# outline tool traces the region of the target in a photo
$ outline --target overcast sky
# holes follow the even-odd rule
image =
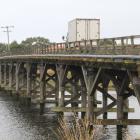
[[[140,34],[140,0],[0,0],[0,26],[10,25],[14,25],[15,27],[10,34],[10,39],[11,41],[15,40],[20,41],[28,37],[35,36],[42,36],[48,38],[52,41],[58,42],[62,41],[61,38],[62,36],[67,34],[68,22],[69,21],[75,18],[100,18],[101,22],[101,37],[110,37],[128,35]],[[6,35],[3,31],[3,29],[0,29],[0,42],[6,42]]]

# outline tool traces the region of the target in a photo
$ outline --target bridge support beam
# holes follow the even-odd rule
[[[18,100],[19,98],[19,76],[21,64],[19,63],[17,63],[16,66],[16,74],[15,72],[16,76],[15,75],[16,78],[16,96]]]
[[[7,80],[7,64],[4,64],[4,85],[6,88]]]
[[[56,73],[56,70],[55,72],[55,94],[56,106],[58,106],[59,102],[59,93],[58,95],[59,88],[59,84],[58,77]]]
[[[79,93],[78,92],[78,85],[79,79],[78,75],[76,71],[71,70],[72,78],[73,76],[71,84],[72,88],[72,98],[76,97],[76,95],[77,97]],[[78,104],[76,100],[75,101],[72,101],[71,106],[74,107],[78,107]],[[78,99],[77,100],[78,100],[80,96],[76,98]]]
[[[31,69],[32,73],[32,80],[31,78],[32,82],[31,84],[31,88],[34,92],[36,89],[36,85],[37,79],[36,81],[37,77],[37,64],[32,64],[32,71]]]
[[[58,80],[58,106],[60,107],[64,107],[65,95],[64,96],[65,92],[64,82],[67,69],[67,66],[65,65],[56,65],[56,69]],[[63,115],[63,112],[60,112],[59,115]]]
[[[82,70],[83,74],[86,87],[87,91],[87,95],[88,99],[87,104],[87,120],[92,123],[95,118],[96,118],[96,113],[95,115],[94,110],[97,106],[96,105],[96,90],[99,83],[100,78],[102,69],[100,68],[96,71],[92,70],[94,69],[82,67]]]
[[[123,111],[128,108],[128,101],[126,97],[126,92],[130,82],[128,76],[127,71],[123,71],[123,72],[118,73],[120,72],[116,73],[118,74],[113,74],[111,75],[111,79],[115,87],[117,95],[117,120],[129,119],[128,118],[128,114]],[[122,128],[126,127],[128,126],[118,125],[117,126],[117,139],[121,139],[120,140],[122,139]]]
[[[82,82],[81,87],[81,101],[82,99],[81,107],[86,108],[87,100],[87,93],[86,88],[84,82]],[[81,116],[84,120],[85,116],[85,112],[81,112]]]
[[[46,78],[45,80],[46,76],[46,72],[47,68],[46,63],[44,66],[43,62],[40,66],[40,114],[43,114],[44,112],[45,103],[46,93]]]
[[[26,64],[25,62],[22,66],[22,69],[20,71],[20,89],[22,90],[26,90],[27,86],[27,75]],[[26,96],[26,93],[24,93],[24,96]]]
[[[12,76],[13,72],[12,74],[13,66],[12,64],[9,64],[9,88],[11,91],[12,85],[13,74]]]
[[[103,108],[107,108],[107,103],[108,105],[107,99],[107,95],[106,94],[108,91],[109,80],[105,79],[104,80],[102,84],[103,90],[102,98],[103,96]],[[107,111],[103,113],[103,119],[107,119],[108,117],[108,112]]]
[[[128,70],[127,73],[128,71],[129,78],[131,82],[134,89],[135,94],[139,103],[140,106],[140,79],[139,74],[140,76],[140,72],[138,69],[138,73],[133,72]],[[139,69],[140,69],[140,68],[139,67]]]
[[[122,120],[123,118],[123,96],[117,95],[117,118],[118,120]],[[122,130],[123,126],[121,125],[117,125],[117,139],[121,139],[120,140],[122,139]]]
[[[0,64],[0,88],[2,84],[2,64]]]
[[[12,89],[13,77],[13,64],[9,64],[9,86],[10,94],[12,97]]]
[[[59,101],[58,105],[60,106],[58,107],[64,107],[64,91],[65,93],[64,84],[64,78],[66,77],[64,77],[66,73],[67,67],[68,66],[60,65],[56,65],[56,69],[59,83],[59,90],[57,91],[59,91],[58,95]]]
[[[31,75],[32,77],[31,71],[31,63],[27,63],[26,65],[27,77],[27,89],[26,93],[27,91],[26,96],[26,105],[29,106],[31,105],[31,86],[32,82],[31,84],[32,80],[32,79]]]

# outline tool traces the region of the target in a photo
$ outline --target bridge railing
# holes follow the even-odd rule
[[[98,39],[94,40],[87,40],[74,42],[64,43],[53,44],[49,46],[48,47],[47,53],[62,53],[71,54],[75,53],[82,54],[80,53],[87,54],[126,54],[124,55],[131,54],[139,54],[140,50],[140,36],[138,35],[136,36],[129,36],[113,38]]]
[[[140,53],[140,35],[136,35],[138,36],[128,36],[113,38],[109,38],[90,40],[86,40],[74,42],[58,43],[54,43],[46,45],[37,45],[29,47],[25,47],[13,48],[9,51],[7,51],[0,53],[0,56],[19,55],[26,55],[45,54],[101,54],[105,55],[109,54],[116,55],[118,54],[123,55],[139,55]]]

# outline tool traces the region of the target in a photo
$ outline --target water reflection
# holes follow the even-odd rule
[[[56,140],[56,137],[53,132],[56,128],[57,124],[57,115],[53,114],[49,114],[41,116],[34,110],[34,111],[28,108],[26,108],[19,104],[18,102],[12,101],[11,97],[5,96],[3,94],[1,95],[0,96],[0,136],[0,140],[44,140],[48,139],[52,140]]]
[[[33,106],[30,108],[24,107],[16,101],[13,101],[13,97],[9,97],[8,95],[4,94],[0,94],[0,140],[59,140],[56,136],[54,132],[56,131],[58,125],[57,118],[58,117],[56,114],[48,113],[45,115],[40,115],[38,110]],[[124,140],[130,139],[137,137],[140,132],[140,127],[138,126],[128,126],[128,128],[121,131],[120,130],[116,131],[116,126],[106,126],[104,130],[103,140],[117,140],[115,139],[121,140],[122,135]],[[140,115],[139,109],[138,111],[137,109],[135,115],[132,113],[129,114],[129,118],[133,118],[137,116],[139,117]],[[134,107],[138,108],[139,107],[136,103],[134,98],[129,99],[134,102],[129,106]],[[68,117],[66,117],[70,122],[71,118],[69,115],[70,114],[64,114]],[[112,113],[111,116],[113,116]]]

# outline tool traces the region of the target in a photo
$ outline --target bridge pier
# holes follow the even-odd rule
[[[106,94],[108,91],[109,80],[104,79],[103,83],[102,84],[103,91],[102,96],[103,100],[102,98],[103,102],[103,108],[107,108],[107,105],[108,103]],[[103,119],[107,119],[108,115],[108,112],[107,111],[103,113]]]
[[[26,94],[26,100],[25,98],[26,102],[26,105],[29,106],[31,105],[31,92],[32,88],[31,90],[32,86],[31,87],[32,83],[32,77],[31,70],[32,64],[28,63],[26,63],[26,67],[27,79],[27,87],[26,85],[27,89]]]
[[[44,112],[45,103],[46,93],[46,80],[45,77],[46,79],[46,74],[47,68],[46,63],[44,66],[43,62],[40,66],[40,114],[43,114]]]
[[[59,89],[59,84],[58,77],[56,73],[57,73],[55,69],[55,96],[56,104],[55,102],[56,108],[59,104],[59,91],[58,93]]]
[[[34,99],[36,97],[34,97],[37,93],[35,92],[39,89],[37,88],[40,88],[39,81],[38,83],[37,79],[40,79],[40,75],[37,74],[38,69],[37,68],[37,64],[32,63],[31,72],[31,82],[32,80],[31,84],[32,96],[30,97]]]
[[[64,77],[66,73],[67,66],[61,65],[56,65],[56,69],[59,83],[59,91],[58,89],[59,93],[58,91],[59,104],[58,102],[59,107],[64,107],[64,97],[65,91],[64,82],[65,78],[64,80],[65,77]]]
[[[122,120],[124,118],[123,113],[123,96],[119,96],[118,94],[117,99],[117,118],[118,120]],[[117,139],[120,140],[122,139],[122,130],[123,126],[121,125],[117,125]]]
[[[130,81],[131,80],[134,90],[134,91],[140,105],[140,79],[139,74],[140,76],[140,70],[139,72],[140,68],[138,66],[138,72],[136,73],[137,72],[128,71],[130,70],[127,71],[129,76]]]
[[[81,107],[86,108],[87,102],[87,93],[86,88],[84,84],[81,84]],[[86,113],[85,112],[81,112],[81,118],[83,118],[84,120]]]
[[[10,94],[12,97],[12,89],[13,77],[13,64],[9,64],[9,86]]]
[[[16,98],[19,99],[19,83],[20,69],[21,65],[22,64],[18,63],[16,65],[15,78],[16,76]]]
[[[11,64],[9,64],[9,89],[13,88],[12,87],[12,81],[13,77],[12,79],[13,74],[12,76],[13,65]]]
[[[72,93],[71,97],[73,98],[79,94],[78,91],[77,87],[78,89],[78,83],[79,79],[77,75],[75,74],[77,73],[72,72],[72,75],[73,79],[71,84],[72,88]],[[78,107],[78,105],[77,101],[72,101],[71,106],[74,107]],[[77,100],[78,100],[78,99],[77,98]]]
[[[4,86],[6,86],[7,82],[7,64],[4,64]]]
[[[125,100],[125,97],[123,103],[124,101],[124,108],[123,106],[124,110],[128,110],[129,108],[129,101],[127,97]],[[126,111],[124,111],[123,115],[123,119],[126,120],[128,120],[128,112]],[[126,126],[128,125],[123,125],[124,128],[128,127]]]
[[[82,67],[82,70],[85,83],[87,90],[87,107],[88,105],[87,110],[87,119],[90,120],[88,121],[92,123],[95,118],[96,118],[96,114],[94,110],[97,106],[95,100],[96,102],[96,90],[99,83],[101,71],[101,68],[98,69],[97,72],[90,68],[88,68]]]
[[[0,64],[0,89],[2,85],[2,64]]]
[[[4,78],[5,80],[4,71],[4,64],[2,64],[2,86],[4,86]]]

